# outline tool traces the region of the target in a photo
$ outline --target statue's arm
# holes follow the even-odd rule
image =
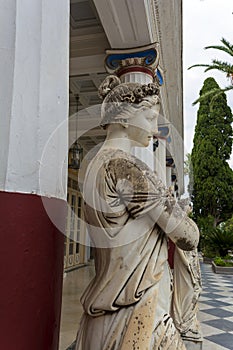
[[[194,221],[189,218],[184,211],[180,208],[177,203],[172,207],[168,208],[162,204],[157,206],[154,210],[150,211],[150,216],[155,219],[157,223],[171,240],[180,248],[187,251],[195,249],[197,247],[199,239],[199,231],[197,226]]]
[[[122,200],[127,208],[129,215],[133,218],[145,217],[153,226],[156,222],[172,241],[180,248],[184,250],[192,250],[197,247],[199,238],[199,232],[195,223],[190,219],[172,196],[171,194],[149,169],[147,175],[142,166],[140,163],[134,162],[127,158],[112,159],[108,164],[109,182],[114,178],[115,187],[119,196]]]

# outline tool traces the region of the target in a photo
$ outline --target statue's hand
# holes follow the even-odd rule
[[[184,198],[186,199],[182,199],[178,200],[178,203],[179,205],[186,213],[188,215],[192,212],[192,208],[191,203],[189,199],[190,198]]]

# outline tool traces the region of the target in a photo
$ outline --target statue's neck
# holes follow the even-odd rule
[[[105,148],[103,149],[111,148],[120,149],[126,152],[130,153],[132,146],[132,142],[128,137],[128,135],[126,135],[119,133],[114,133],[112,134],[108,134],[104,143],[102,147],[102,149]]]

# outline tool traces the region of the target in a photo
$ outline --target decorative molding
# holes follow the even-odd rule
[[[175,160],[171,157],[166,157],[166,167],[170,167],[173,168],[175,166],[174,161]]]

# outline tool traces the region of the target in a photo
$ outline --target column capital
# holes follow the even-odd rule
[[[106,50],[105,67],[108,73],[115,74],[124,81],[132,81],[132,76],[134,75],[134,79],[133,80],[137,80],[137,82],[147,83],[152,82],[156,79],[161,86],[163,82],[162,75],[158,67],[159,63],[159,58],[158,43],[154,43],[152,44],[140,47],[128,49],[116,49]],[[138,81],[135,77],[138,74],[141,79]],[[142,76],[144,76],[144,81],[142,81]]]
[[[162,140],[166,140],[169,144],[171,141],[170,130],[169,126],[159,126],[158,128],[158,132],[155,136],[158,140],[160,139]]]
[[[175,166],[174,160],[172,156],[167,156],[166,159],[166,167],[174,168]]]

